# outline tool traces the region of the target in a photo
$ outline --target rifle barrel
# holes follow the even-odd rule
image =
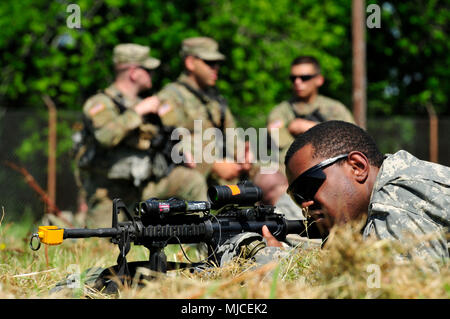
[[[63,237],[64,239],[69,238],[78,238],[99,237],[114,237],[118,235],[120,231],[119,229],[115,228],[99,228],[97,229],[64,229],[64,233]]]

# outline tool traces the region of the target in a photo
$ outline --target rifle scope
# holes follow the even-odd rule
[[[261,200],[262,196],[262,190],[258,187],[249,182],[235,185],[213,186],[208,188],[208,197],[214,208],[219,208],[225,205],[230,204],[237,204],[243,206],[253,206],[257,202]]]
[[[208,213],[211,207],[210,202],[200,201],[187,201],[174,198],[170,198],[172,199],[160,201],[155,199],[149,199],[145,201],[140,202],[136,207],[137,212],[145,216],[158,216],[161,218],[179,213],[200,212]]]

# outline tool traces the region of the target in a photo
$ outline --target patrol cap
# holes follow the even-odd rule
[[[113,62],[115,65],[120,64],[136,64],[144,67],[149,69],[153,69],[157,68],[160,64],[160,60],[150,56],[150,47],[137,44],[129,43],[124,44],[120,44],[114,47],[113,52]]]
[[[207,37],[194,37],[192,38],[188,38],[183,40],[182,44],[181,55],[184,56],[192,55],[204,60],[214,61],[221,60],[225,60],[225,55],[224,55],[218,51],[218,43],[214,39]]]

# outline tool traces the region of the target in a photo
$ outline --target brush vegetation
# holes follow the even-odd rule
[[[66,240],[62,245],[46,247],[43,245],[36,253],[29,248],[29,238],[35,227],[29,220],[21,223],[0,224],[0,298],[189,298],[250,298],[350,298],[354,299],[367,298],[439,298],[449,299],[450,295],[450,270],[448,265],[441,265],[438,271],[432,269],[421,260],[402,260],[395,257],[409,249],[397,243],[368,240],[364,242],[352,224],[332,231],[325,249],[300,244],[296,249],[289,250],[284,258],[259,267],[249,260],[233,262],[222,268],[213,268],[201,273],[192,273],[185,271],[176,271],[163,275],[159,274],[155,280],[147,281],[144,286],[123,287],[118,295],[112,296],[92,289],[85,285],[78,289],[50,294],[50,289],[67,276],[78,271],[83,271],[91,267],[105,267],[115,264],[119,250],[106,239],[95,239]],[[144,247],[133,246],[127,257],[128,261],[147,260],[148,252]],[[169,260],[186,261],[181,253],[169,246],[166,251]],[[84,279],[81,275],[82,284]]]

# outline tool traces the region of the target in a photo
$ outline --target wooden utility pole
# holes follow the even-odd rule
[[[365,0],[352,0],[352,41],[353,63],[352,61],[353,69],[353,92],[352,96],[353,100],[353,114],[357,125],[358,125],[366,130],[366,53],[365,32],[366,28],[365,13]]]
[[[439,144],[438,123],[438,118],[433,105],[431,103],[427,103],[426,107],[428,112],[429,118],[429,161],[436,163],[438,163],[439,159],[438,151],[439,149],[438,142]]]
[[[49,114],[48,123],[48,157],[47,180],[47,192],[48,196],[52,203],[56,203],[56,159],[57,137],[57,133],[56,129],[57,121],[57,112],[56,107],[54,103],[49,96],[45,95],[44,94],[43,99],[48,109]],[[48,213],[50,213],[50,208],[48,208]]]

